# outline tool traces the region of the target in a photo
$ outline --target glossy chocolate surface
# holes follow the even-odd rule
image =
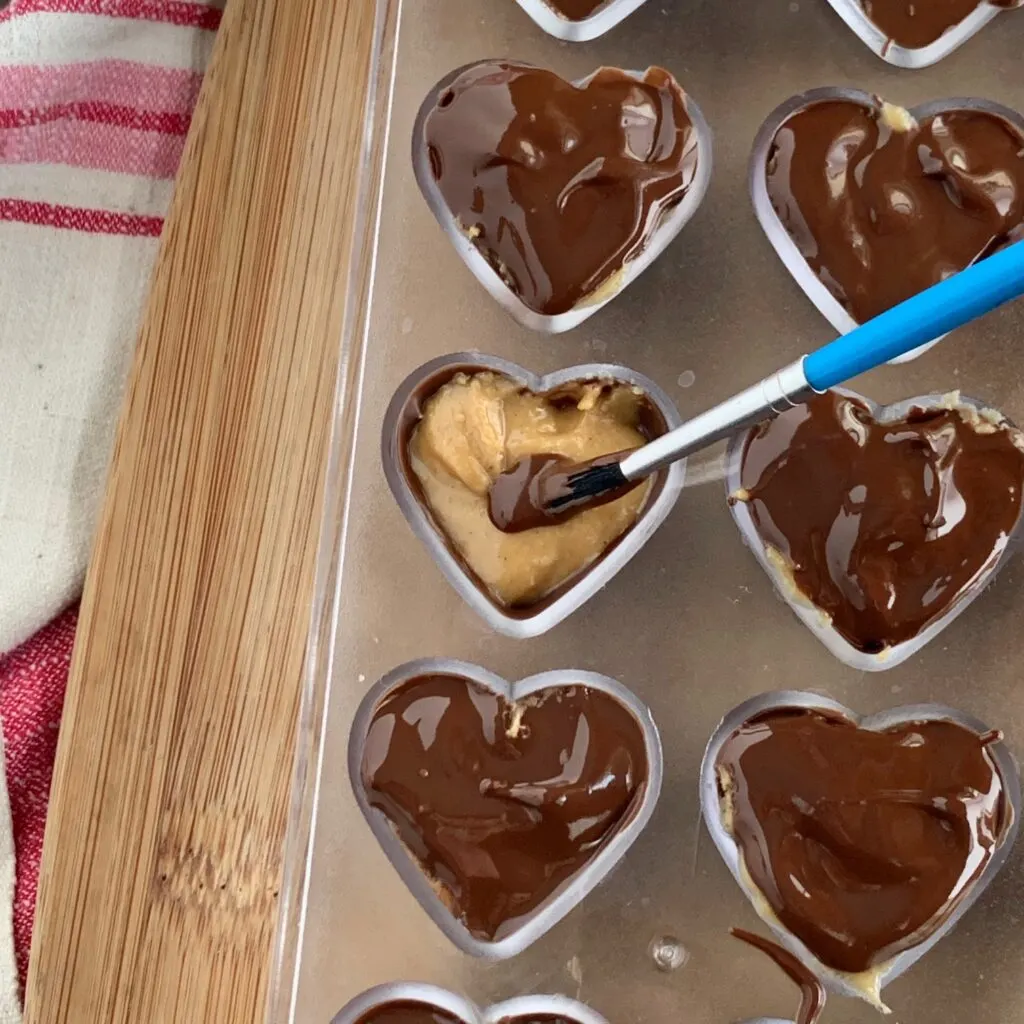
[[[460,1018],[430,1004],[409,1000],[401,1000],[377,1006],[360,1018],[357,1024],[465,1024]]]
[[[980,7],[989,6],[1007,9],[1019,6],[1019,0],[860,0],[861,6],[868,17],[893,43],[908,48],[921,48],[933,43]]]
[[[748,874],[782,924],[827,966],[856,974],[884,962],[930,935],[957,905],[983,870],[1010,819],[1002,783],[985,747],[995,736],[981,737],[959,725],[945,721],[912,722],[878,732],[861,729],[839,714],[803,709],[769,710],[749,721],[724,743],[717,761],[729,828],[739,845]]]
[[[544,689],[514,704],[459,676],[437,675],[413,679],[386,698],[375,713],[365,742],[362,769],[368,800],[389,818],[400,838],[431,879],[439,885],[446,903],[474,936],[490,940],[502,936],[502,926],[533,911],[600,850],[637,807],[648,772],[643,732],[632,714],[608,694],[581,686]]]
[[[873,654],[913,637],[952,605],[1004,549],[1020,517],[1024,454],[1014,443],[1017,433],[982,421],[980,433],[955,410],[914,411],[903,421],[879,424],[862,402],[832,392],[788,412],[752,432],[744,448],[741,479],[751,516],[763,542],[785,558],[799,591],[829,616],[835,629],[858,649]]]
[[[732,935],[764,953],[797,985],[801,993],[801,1002],[794,1024],[817,1024],[826,1004],[826,992],[821,982],[798,958],[778,944],[759,935],[739,928],[731,928]]]
[[[773,208],[811,269],[856,321],[864,322],[1021,236],[1024,223],[1024,136],[1008,122],[991,113],[966,110],[938,114],[904,130],[894,127],[906,113],[890,107],[869,109],[854,101],[820,101],[791,116],[777,132],[769,151],[766,184]]]
[[[432,174],[448,208],[506,284],[531,309],[546,316],[567,312],[604,285],[644,248],[664,213],[682,199],[693,182],[698,162],[698,141],[681,88],[667,72],[652,67],[640,82],[618,69],[601,69],[580,89],[548,71],[507,62],[485,62],[463,72],[444,92],[424,122],[422,143],[427,148]]]

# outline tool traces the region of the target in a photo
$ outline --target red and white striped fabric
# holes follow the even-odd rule
[[[0,702],[17,861],[15,940],[22,985],[27,962],[39,858],[58,727],[76,619],[73,610],[26,640],[78,596],[101,497],[118,409],[160,233],[192,113],[220,19],[223,0],[12,0],[0,12],[0,653]]]

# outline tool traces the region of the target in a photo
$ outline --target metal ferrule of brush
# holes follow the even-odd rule
[[[724,402],[638,449],[618,464],[626,480],[636,480],[748,427],[755,425],[805,401],[815,393],[804,372],[804,357],[801,358]]]

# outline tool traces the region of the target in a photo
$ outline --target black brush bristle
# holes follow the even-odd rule
[[[567,489],[564,494],[552,498],[547,507],[553,511],[593,499],[628,484],[618,461],[610,464],[590,467],[568,477],[566,481]]]

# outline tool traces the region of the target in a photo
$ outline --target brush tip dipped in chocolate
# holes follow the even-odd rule
[[[655,67],[640,75],[604,67],[578,86],[549,71],[508,61],[486,61],[462,70],[444,87],[421,121],[414,144],[425,155],[431,184],[459,228],[519,302],[535,314],[551,318],[607,299],[618,291],[625,267],[646,251],[667,214],[682,202],[703,172],[702,132],[695,127],[685,92],[668,72]]]
[[[714,761],[723,826],[737,844],[746,878],[760,896],[759,912],[798,940],[826,968],[853,978],[863,977],[865,994],[874,987],[877,1002],[877,975],[897,954],[923,943],[939,929],[969,895],[1010,831],[1014,808],[990,748],[997,734],[982,735],[960,723],[942,718],[901,721],[886,728],[864,728],[837,711],[803,706],[775,706],[754,714],[722,742]]]
[[[533,691],[513,700],[461,675],[439,673],[412,677],[390,692],[374,709],[361,754],[362,787],[369,805],[382,813],[451,913],[475,939],[492,943],[511,933],[581,870],[640,812],[651,774],[645,730],[629,708],[610,693],[584,685],[558,685]]]
[[[512,533],[558,525],[588,510],[621,498],[643,482],[643,478],[632,481],[626,479],[619,468],[622,460],[631,450],[599,456],[578,464],[560,455],[548,454],[527,456],[495,479],[489,491],[489,512],[491,523],[503,532]]]

